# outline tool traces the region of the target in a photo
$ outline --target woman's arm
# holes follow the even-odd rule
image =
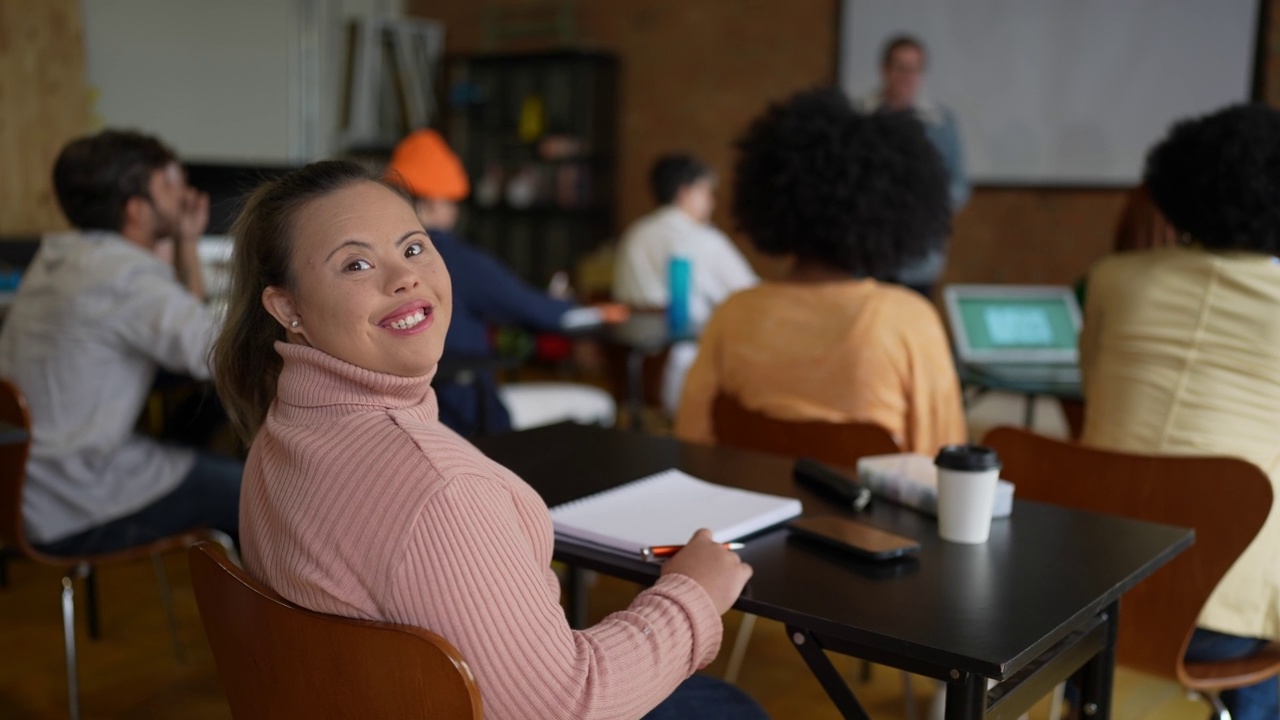
[[[638,718],[670,694],[681,681],[713,659],[719,648],[723,626],[712,602],[701,586],[685,575],[664,575],[654,587],[641,593],[626,610],[613,614],[586,631],[571,630],[555,590],[546,583],[547,569],[538,563],[527,536],[534,519],[522,517],[507,488],[484,476],[456,476],[425,508],[405,548],[405,559],[395,578],[389,614],[398,621],[425,627],[447,638],[462,652],[477,679],[490,718],[533,717],[551,719]]]

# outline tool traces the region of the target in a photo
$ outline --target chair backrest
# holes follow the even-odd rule
[[[1236,458],[1138,455],[1085,447],[1036,435],[1021,429],[1002,427],[989,432],[982,443],[996,449],[1003,464],[1002,476],[1015,484],[1018,498],[1195,529],[1195,544],[1127,593],[1121,604],[1117,662],[1188,685],[1182,659],[1200,612],[1219,581],[1256,536],[1268,516],[1274,495],[1267,474],[1252,464]]]
[[[861,457],[897,453],[901,450],[888,431],[879,425],[862,422],[833,423],[829,422],[780,420],[746,408],[735,398],[721,394],[716,398],[713,409],[713,426],[717,442],[724,445],[794,457],[807,456],[829,464],[853,468]]]
[[[22,495],[30,443],[29,439],[25,442],[0,445],[0,543],[29,555],[31,550],[26,539],[22,511]],[[31,423],[25,398],[17,386],[7,379],[0,379],[0,421],[30,433]]]
[[[483,716],[480,692],[462,655],[445,639],[420,628],[332,616],[310,611],[286,601],[233,564],[215,544],[199,543],[189,550],[192,580],[200,613],[235,720],[299,717],[315,719],[369,717],[472,720]]]

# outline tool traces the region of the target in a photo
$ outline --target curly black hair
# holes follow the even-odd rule
[[[1180,121],[1173,126],[1167,137],[1152,149],[1147,157],[1144,180],[1155,204],[1176,228],[1208,248],[1250,250],[1275,254],[1280,252],[1280,111],[1258,104],[1232,106],[1202,117]]]
[[[946,169],[917,119],[907,113],[858,114],[844,93],[834,89],[819,89],[798,93],[786,101],[770,105],[735,144],[739,153],[735,171],[732,211],[738,226],[761,252],[770,255],[795,255],[799,260],[816,263],[861,277],[890,278],[909,261],[923,257],[945,240],[951,228]]]

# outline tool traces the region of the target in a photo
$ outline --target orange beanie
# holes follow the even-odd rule
[[[416,197],[459,201],[466,198],[469,193],[469,181],[460,160],[435,130],[424,129],[413,132],[401,141],[394,150],[387,172],[389,180],[403,186]]]

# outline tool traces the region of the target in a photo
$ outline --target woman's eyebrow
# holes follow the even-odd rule
[[[363,248],[372,252],[372,245],[363,241],[352,239],[350,239],[343,242],[333,249],[325,259],[325,263],[334,256],[333,255],[342,249],[348,246],[355,246]]]
[[[369,243],[364,241],[353,239],[348,239],[334,248],[325,259],[325,263],[335,254],[342,249],[348,246],[356,246],[369,251],[373,251],[373,246]],[[425,230],[416,229],[409,231],[396,241],[395,246],[403,245],[409,239],[415,235],[419,234],[426,236]]]

